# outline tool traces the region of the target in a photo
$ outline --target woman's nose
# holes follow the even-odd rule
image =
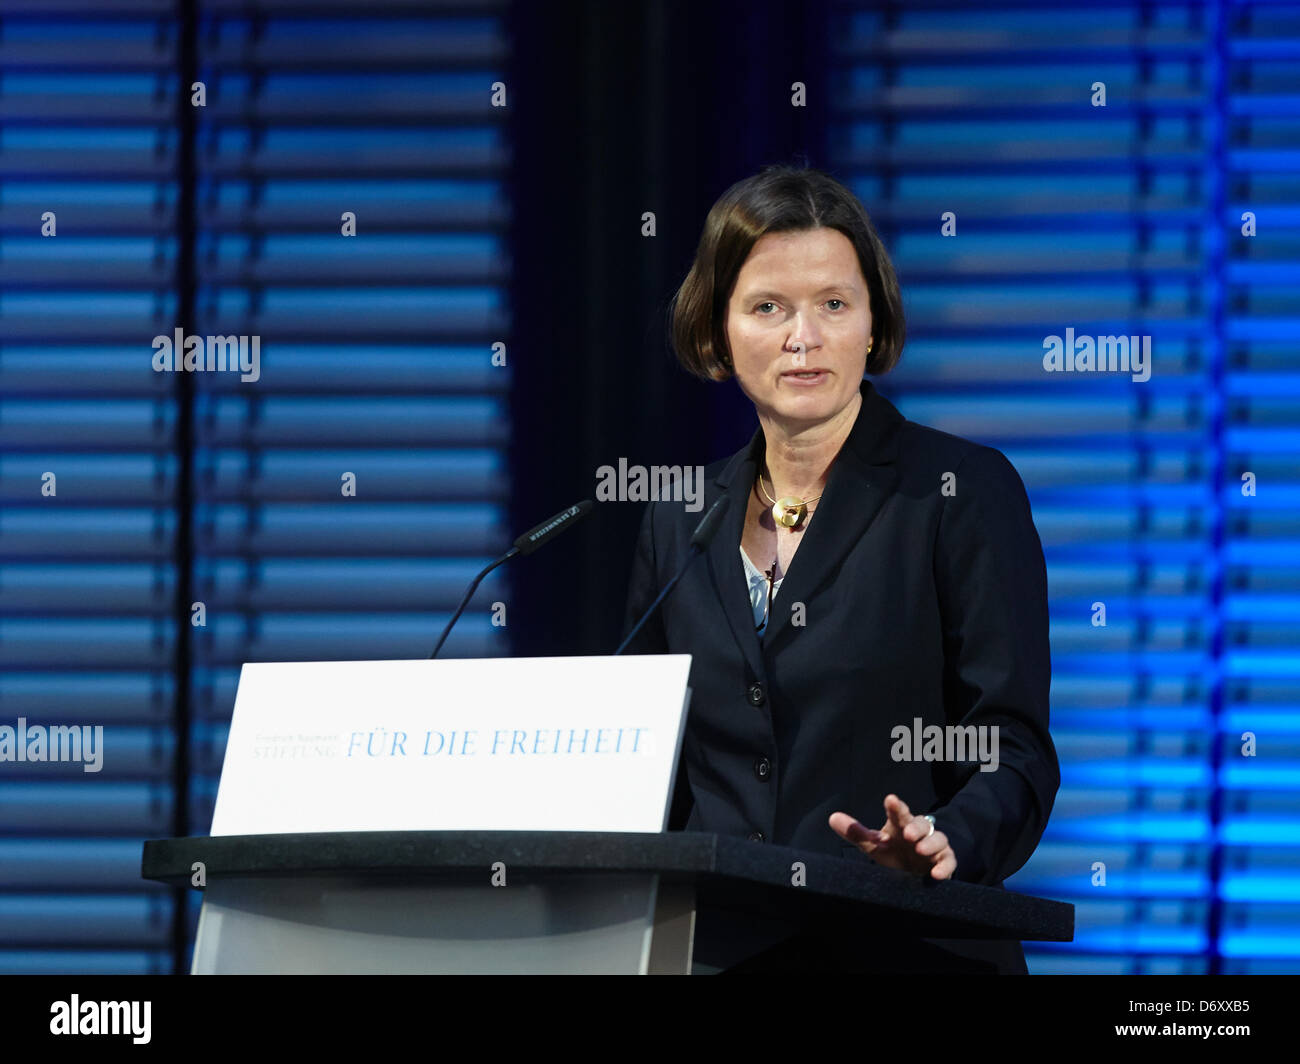
[[[789,342],[790,348],[798,355],[821,345],[821,336],[813,316],[800,313],[796,316],[792,324],[793,328]]]

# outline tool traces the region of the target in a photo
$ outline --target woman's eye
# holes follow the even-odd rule
[[[776,307],[775,303],[771,301],[766,301],[755,306],[755,310],[766,316],[769,313],[763,308]],[[835,304],[837,305],[830,308],[834,311],[842,309],[845,302],[836,298],[827,301],[827,305]]]

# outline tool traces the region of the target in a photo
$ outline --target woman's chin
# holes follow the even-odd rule
[[[783,420],[809,422],[817,422],[829,420],[843,410],[852,397],[840,396],[829,389],[820,387],[815,390],[797,391],[784,389],[774,396],[770,409],[775,416]]]

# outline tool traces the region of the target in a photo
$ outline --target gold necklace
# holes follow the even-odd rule
[[[778,500],[773,498],[766,490],[760,471],[757,479],[760,490],[768,501],[773,504],[771,512],[776,523],[787,528],[796,528],[806,515],[808,505],[821,498],[822,494],[807,500],[794,496],[784,496]]]

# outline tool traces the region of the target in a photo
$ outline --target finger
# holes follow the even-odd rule
[[[886,797],[884,804],[888,819],[895,827],[896,831],[901,834],[904,827],[911,821],[911,815],[907,805],[897,795],[891,794]]]
[[[948,849],[940,858],[938,862],[931,868],[930,873],[931,879],[942,880],[951,878],[955,872],[957,865],[956,857],[952,850]]]
[[[924,837],[915,843],[914,849],[917,854],[928,857],[934,856],[948,847],[949,843],[946,836],[943,832],[936,830],[931,836]]]
[[[834,812],[829,819],[829,825],[837,834],[852,844],[860,846],[865,843],[876,843],[879,839],[879,833],[867,827],[851,816],[843,812]]]
[[[937,828],[933,832],[931,822],[924,816],[918,816],[911,819],[904,830],[904,837],[910,842],[918,842],[928,837],[932,837]]]

